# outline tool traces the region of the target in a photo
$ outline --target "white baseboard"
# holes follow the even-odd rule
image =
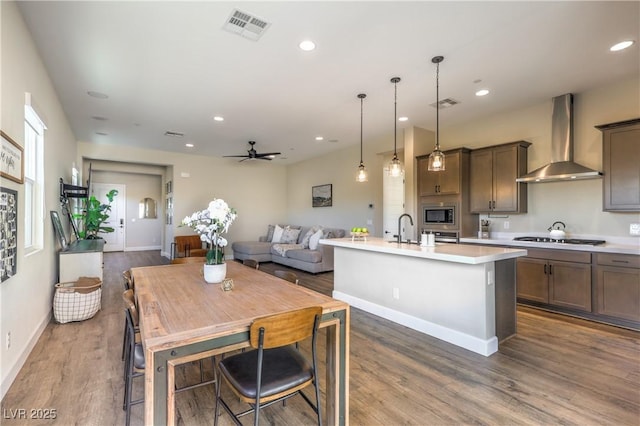
[[[153,246],[133,247],[125,247],[124,249],[125,253],[127,251],[144,251],[155,250],[159,250],[162,248],[159,244],[158,246]]]
[[[465,334],[458,331],[397,311],[371,302],[334,290],[333,293],[333,298],[346,302],[350,305],[363,310],[367,312],[394,322],[453,344],[482,355],[488,356],[498,351],[498,341],[496,336],[486,340]]]
[[[50,322],[52,317],[51,311],[50,310],[43,319],[29,339],[26,345],[20,354],[16,363],[11,367],[9,372],[3,380],[0,386],[0,400],[2,400],[5,396],[10,387],[15,380],[19,372],[24,365],[28,357],[38,341],[40,337]]]

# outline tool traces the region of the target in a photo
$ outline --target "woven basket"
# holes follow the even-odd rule
[[[101,308],[102,281],[96,277],[81,277],[76,281],[56,284],[53,306],[55,320],[59,323],[66,323],[76,321],[82,321],[93,317]]]

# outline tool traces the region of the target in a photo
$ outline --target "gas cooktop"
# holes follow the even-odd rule
[[[537,242],[551,243],[570,244],[596,245],[605,244],[606,241],[602,240],[576,239],[569,238],[559,239],[555,239],[548,237],[542,237],[524,236],[514,238],[514,241]]]

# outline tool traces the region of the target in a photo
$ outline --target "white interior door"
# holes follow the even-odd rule
[[[108,204],[108,200],[106,194],[113,189],[117,190],[118,194],[113,200],[111,204],[111,210],[109,214],[109,219],[102,224],[105,226],[110,226],[116,230],[112,233],[101,233],[99,234],[105,241],[104,251],[124,251],[125,230],[126,216],[125,218],[126,208],[126,186],[121,184],[92,183],[91,192],[101,203]]]
[[[397,234],[397,222],[400,215],[404,213],[404,176],[398,177],[393,177],[389,176],[386,169],[383,172],[383,238],[386,240],[394,240],[393,235]]]

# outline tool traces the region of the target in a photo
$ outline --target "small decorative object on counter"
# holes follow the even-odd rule
[[[227,278],[223,280],[221,284],[221,287],[223,291],[230,291],[233,289],[234,285],[233,279],[229,278]]]
[[[489,229],[490,221],[482,218],[481,223],[481,229],[478,236],[481,239],[489,239]]]
[[[362,240],[366,242],[366,237],[369,236],[368,228],[364,227],[360,228],[361,227],[353,227],[351,230],[350,234],[352,238],[352,242],[356,240]]]

